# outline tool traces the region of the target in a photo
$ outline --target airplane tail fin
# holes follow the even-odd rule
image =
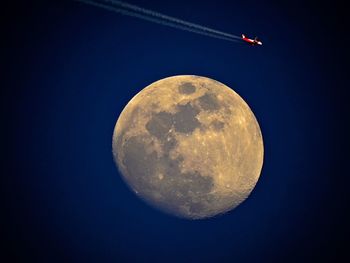
[[[246,35],[242,34],[242,38],[245,38],[245,36]]]

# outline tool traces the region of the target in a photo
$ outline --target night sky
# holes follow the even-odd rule
[[[340,262],[344,245],[349,237],[347,211],[349,204],[346,194],[350,176],[348,168],[349,148],[345,149],[349,117],[347,89],[349,78],[346,73],[348,66],[344,50],[350,46],[345,28],[345,9],[333,1],[327,3],[302,1],[265,2],[261,1],[161,1],[129,0],[134,4],[186,20],[237,35],[259,36],[264,45],[256,47],[219,40],[170,28],[72,1],[13,1],[2,6],[1,76],[2,138],[2,190],[4,205],[1,222],[5,253],[0,256],[12,258],[0,262],[315,262]],[[264,163],[260,179],[249,198],[233,211],[211,219],[192,221],[167,215],[147,205],[128,189],[118,172],[112,156],[112,134],[118,116],[131,98],[149,84],[162,78],[180,74],[201,75],[220,81],[233,89],[249,104],[261,127],[265,150]]]

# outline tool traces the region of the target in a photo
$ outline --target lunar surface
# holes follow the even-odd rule
[[[198,219],[210,217],[226,212],[236,207],[248,197],[256,184],[261,172],[263,161],[263,141],[258,122],[249,107],[241,97],[231,89],[220,82],[204,77],[188,75],[182,75],[162,79],[149,85],[132,98],[119,117],[114,130],[112,146],[114,158],[124,180],[137,195],[151,205],[170,214],[184,218],[193,219]]]

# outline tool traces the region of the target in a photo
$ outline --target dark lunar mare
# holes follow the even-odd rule
[[[138,192],[143,192],[149,190],[149,180],[155,172],[157,167],[157,155],[155,151],[150,154],[146,153],[145,145],[142,141],[142,136],[134,136],[127,140],[123,147],[124,156],[123,163],[127,170],[128,175],[127,180],[130,180],[135,187]]]
[[[199,109],[195,108],[189,103],[188,103],[184,105],[178,105],[177,107],[178,111],[175,113],[173,118],[174,120],[174,127],[176,132],[185,133],[190,133],[192,132],[196,129],[194,128],[198,128],[202,125],[201,124],[196,117],[199,112]]]
[[[165,137],[171,128],[173,124],[173,115],[170,113],[164,111],[160,111],[162,112],[152,114],[152,116],[150,120],[146,123],[146,130],[152,135],[161,140]]]
[[[220,131],[224,128],[225,124],[224,122],[217,120],[215,120],[211,122],[211,124],[215,131]]]
[[[215,95],[216,94],[206,93],[204,95],[198,98],[198,100],[200,107],[204,110],[212,111],[221,109],[220,108],[220,105]]]
[[[179,93],[184,94],[191,94],[195,92],[196,91],[196,87],[190,82],[186,82],[179,85],[178,89]]]

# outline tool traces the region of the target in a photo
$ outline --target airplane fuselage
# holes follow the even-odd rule
[[[257,39],[257,37],[254,39],[247,38],[243,33],[242,35],[242,40],[249,44],[253,46],[256,45],[262,45],[262,42]]]

